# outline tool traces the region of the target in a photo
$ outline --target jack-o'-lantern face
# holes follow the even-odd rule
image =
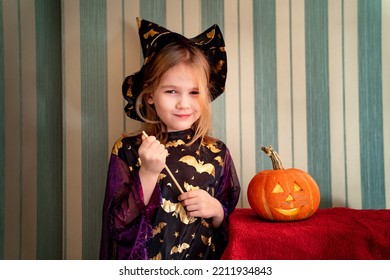
[[[294,182],[293,190],[284,190],[282,186],[278,183],[274,188],[271,193],[271,195],[275,196],[279,196],[281,198],[273,200],[274,201],[278,201],[278,205],[274,205],[273,208],[275,210],[281,214],[287,216],[293,216],[297,214],[299,212],[303,205],[300,205],[299,201],[296,201],[303,197],[299,197],[299,193],[300,194],[302,195],[303,191],[301,187],[295,183]],[[283,199],[284,197],[284,200],[280,200]]]
[[[307,173],[297,169],[288,169],[284,170],[275,170],[268,176],[264,190],[263,199],[269,203],[264,203],[264,209],[272,220],[290,220],[305,219],[318,209],[319,200],[314,199],[318,196],[318,190],[314,181]]]
[[[320,191],[314,179],[306,172],[298,169],[291,168],[289,169],[265,170],[258,173],[253,177],[248,186],[248,190],[247,195],[250,206],[258,215],[265,219],[279,221],[290,221],[306,219],[315,213],[319,207],[320,199]]]

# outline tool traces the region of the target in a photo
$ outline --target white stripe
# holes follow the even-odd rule
[[[296,1],[291,1],[291,11],[292,47],[291,45],[292,50],[293,96],[293,112],[294,124],[293,122],[294,129],[293,133],[294,143],[294,167],[307,171],[308,167],[307,142],[307,128],[306,105],[306,83],[305,50],[305,17],[304,0],[298,0]]]
[[[111,154],[111,149],[114,143],[121,135],[123,131],[123,117],[124,113],[123,108],[122,86],[123,80],[123,31],[122,4],[122,0],[111,0],[107,6],[107,35],[108,69],[108,141],[107,154]]]
[[[277,91],[278,125],[278,152],[283,162],[284,168],[292,167],[292,134],[291,125],[292,121],[291,116],[291,81],[290,48],[290,29],[289,0],[276,0],[276,43],[277,71]]]
[[[241,195],[242,201],[242,207],[248,207],[249,205],[247,199],[247,187],[250,181],[256,173],[256,163],[255,152],[258,147],[255,142],[255,117],[254,106],[255,102],[254,97],[254,65],[253,32],[253,4],[251,0],[240,1],[240,49],[241,75],[242,79],[240,91],[241,95],[241,104],[242,146],[242,182],[241,180],[242,191]]]
[[[177,33],[182,34],[182,1],[180,0],[166,0],[166,28],[172,31]]]
[[[201,32],[201,4],[200,0],[184,0],[184,13],[183,17],[184,21],[184,36],[188,37],[189,38],[193,37],[197,35]]]
[[[328,36],[329,58],[329,80],[330,116],[330,125],[331,137],[330,141],[331,151],[331,159],[332,207],[345,206],[346,195],[345,194],[345,172],[344,149],[343,97],[342,46],[342,8],[340,0],[328,0],[328,28],[329,32]]]
[[[70,0],[68,1],[63,1],[63,9],[64,38],[63,43],[64,99],[65,125],[65,160],[65,178],[66,182],[65,189],[65,230],[64,237],[66,245],[65,250],[65,259],[82,259],[82,178],[81,121],[81,94],[80,51],[80,4],[78,0]]]
[[[348,206],[351,207],[360,209],[362,206],[362,199],[360,174],[360,152],[359,129],[359,102],[358,79],[358,40],[357,36],[358,32],[357,4],[357,0],[345,0],[344,3],[344,54],[345,76],[345,104],[346,126],[346,142],[347,164],[347,170]]]
[[[5,127],[4,131],[5,137],[5,158],[7,162],[4,167],[5,176],[4,205],[4,241],[4,259],[19,259],[20,241],[20,195],[20,168],[21,164],[20,160],[20,126],[19,128],[20,118],[19,105],[21,101],[19,97],[19,73],[22,69],[19,69],[19,51],[18,8],[18,2],[11,0],[2,1],[3,5],[4,58],[4,84],[5,100],[4,117]]]
[[[136,17],[140,17],[140,7],[139,0],[125,0],[124,4],[125,16],[125,28],[124,32],[125,52],[125,70],[124,77],[132,74],[140,70],[141,64],[141,48],[138,33],[138,27],[136,23]],[[123,105],[120,111],[125,120],[125,131],[134,131],[140,127],[140,122],[131,119],[125,116],[123,109],[127,103],[123,100]]]
[[[384,148],[385,170],[385,180],[386,202],[386,208],[390,210],[390,148],[388,145],[390,142],[390,83],[389,79],[390,75],[390,12],[390,1],[384,0],[382,2],[382,78],[383,86],[382,90],[383,98],[383,118],[384,140]]]
[[[21,35],[22,85],[22,106],[23,110],[22,115],[22,150],[23,160],[21,164],[22,168],[22,195],[23,199],[22,204],[22,230],[21,259],[36,259],[36,255],[37,225],[36,223],[37,217],[37,120],[36,71],[30,71],[36,68],[36,47],[35,13],[30,12],[35,10],[35,1],[24,0],[20,2]]]
[[[240,111],[239,104],[239,94],[240,90],[239,85],[239,59],[238,24],[237,0],[225,0],[225,1],[224,10],[224,36],[228,62],[228,70],[225,93],[226,121],[226,143],[231,153],[236,169],[239,179],[241,175],[240,169],[241,167],[240,161],[241,157],[240,152],[240,126],[239,117]]]

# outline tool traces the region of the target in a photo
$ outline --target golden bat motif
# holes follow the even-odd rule
[[[196,221],[197,219],[198,218],[191,217],[188,215],[184,207],[181,203],[174,203],[164,198],[161,206],[164,211],[168,213],[173,213],[172,216],[178,217],[182,223],[186,224],[190,224]]]
[[[214,68],[214,72],[217,73],[220,71],[221,71],[222,68],[224,64],[224,61],[223,60],[219,60],[218,63]]]
[[[210,223],[206,220],[203,218],[202,217],[201,224],[206,228],[210,228]]]
[[[154,237],[156,235],[162,232],[160,231],[168,224],[164,222],[160,222],[157,226],[153,228],[152,233]]]
[[[146,39],[148,39],[149,36],[152,37],[156,35],[157,34],[158,34],[160,33],[152,29],[148,31],[149,32],[144,33],[143,37]]]
[[[165,144],[165,146],[166,148],[171,147],[177,147],[181,145],[185,145],[185,142],[182,140],[180,139],[176,141],[170,141]]]
[[[118,139],[114,145],[114,147],[112,149],[112,154],[116,155],[117,157],[118,155],[118,149],[119,151],[120,147],[121,149],[123,144],[121,140],[123,139],[123,137],[119,139]]]
[[[218,153],[222,151],[216,147],[212,144],[209,144],[205,146],[210,150],[210,151],[214,153]]]
[[[199,174],[205,172],[206,172],[215,177],[215,168],[212,164],[208,163],[204,164],[204,162],[202,161],[197,161],[195,157],[188,155],[183,157],[178,160],[187,164],[190,166],[194,167]]]
[[[185,250],[189,248],[191,246],[187,243],[182,243],[177,246],[173,246],[170,253],[171,255],[175,253],[181,253]]]
[[[210,39],[214,37],[215,33],[215,29],[212,29],[209,33],[208,32],[206,36],[208,36],[206,37]]]
[[[149,259],[152,260],[161,260],[162,258],[161,252],[160,251],[157,255]]]
[[[160,181],[160,180],[165,178],[167,176],[165,174],[161,173],[160,173],[158,177],[158,181]]]
[[[191,185],[186,182],[184,182],[184,187],[186,191],[189,191],[196,190],[200,189],[200,187]]]
[[[220,164],[218,165],[223,166],[224,162],[221,156],[218,156],[213,159],[215,160]]]
[[[212,237],[208,237],[201,235],[201,240],[203,243],[204,244],[208,246],[211,246],[213,253],[215,250],[215,246],[212,242]]]

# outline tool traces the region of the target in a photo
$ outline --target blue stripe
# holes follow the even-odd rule
[[[359,0],[358,5],[358,42],[359,76],[359,105],[361,169],[362,201],[363,208],[385,208],[384,158],[383,127],[382,88],[382,70],[381,29],[381,0]]]
[[[81,101],[82,123],[82,164],[83,224],[83,247],[82,249],[83,259],[97,259],[99,254],[101,223],[101,212],[105,187],[107,168],[108,127],[107,80],[107,38],[106,27],[107,15],[106,6],[107,4],[105,0],[84,0],[80,2],[80,37],[81,77]]]
[[[205,30],[214,24],[218,24],[223,34],[224,32],[224,0],[213,0],[215,1],[202,0],[201,5],[202,31]],[[225,104],[226,100],[225,95],[228,93],[226,92],[220,96],[214,101],[212,102],[213,128],[214,136],[226,142],[226,113]],[[229,66],[229,60],[228,62],[228,68]],[[227,56],[229,55],[227,52]]]
[[[320,208],[332,207],[331,186],[330,142],[329,92],[328,55],[328,5],[327,1],[317,0],[305,0],[305,20],[306,72],[307,115],[308,143],[308,171],[316,181],[321,191],[321,199]]]
[[[5,187],[5,178],[4,180],[5,172],[5,133],[4,135],[5,127],[5,119],[4,121],[5,113],[5,99],[4,70],[4,45],[3,22],[3,2],[4,1],[0,0],[0,67],[0,128],[0,260],[4,259],[4,207],[5,199],[4,201]]]
[[[61,57],[62,59],[61,46],[61,1],[45,0],[35,0],[35,7],[36,29],[36,42],[37,106],[37,166],[38,166],[37,177],[37,259],[62,259],[62,169],[63,165],[62,150],[62,78]]]
[[[253,1],[254,47],[254,74],[255,104],[248,104],[248,106],[255,106],[255,120],[256,142],[259,146],[256,149],[256,170],[272,169],[271,161],[260,151],[260,146],[265,146],[271,145],[278,151],[278,110],[277,106],[276,53],[276,19],[275,0],[265,0],[263,1]]]
[[[164,0],[149,0],[147,1],[140,1],[140,10],[141,18],[158,24],[162,26],[166,27],[166,1]]]

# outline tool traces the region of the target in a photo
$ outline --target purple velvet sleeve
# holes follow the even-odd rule
[[[156,208],[160,205],[161,197],[160,189],[157,185],[147,206],[144,203],[142,188],[137,172],[130,172],[129,168],[124,161],[115,155],[111,155],[108,171],[105,197],[104,200],[102,218],[102,229],[100,253],[100,259],[147,259],[146,242],[152,235],[151,219],[154,215]]]
[[[221,252],[217,252],[217,256],[221,256],[225,247],[226,247],[228,240],[228,235],[229,217],[237,205],[241,190],[239,181],[236,172],[234,164],[230,153],[228,148],[225,155],[224,163],[224,167],[221,180],[220,185],[216,194],[215,198],[219,200],[222,205],[224,212],[224,220],[219,228],[219,232],[218,241],[220,243],[216,248],[222,248]]]

